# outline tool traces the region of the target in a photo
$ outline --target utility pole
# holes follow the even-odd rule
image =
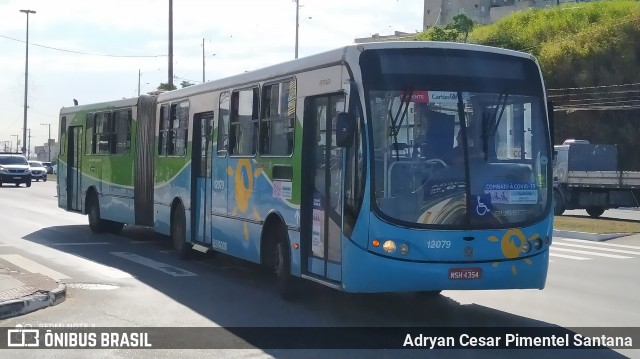
[[[202,42],[202,61],[203,65],[202,70],[202,81],[204,84],[205,80],[205,40],[203,37]]]
[[[47,143],[48,153],[48,162],[51,162],[51,142],[50,144],[51,136],[51,123],[41,123],[40,125],[48,126],[48,139]]]
[[[295,41],[295,57],[297,60],[298,56],[298,49],[299,29],[299,10],[300,6],[299,5],[299,0],[295,0],[296,4],[296,22]]]
[[[23,142],[22,153],[26,155],[26,150],[25,145],[27,133],[27,110],[28,106],[27,104],[28,82],[28,61],[29,39],[29,14],[35,14],[36,12],[32,10],[19,10],[27,15],[26,34],[26,45],[25,68],[25,82],[24,105],[24,112],[23,135]]]
[[[28,129],[28,136],[27,149],[26,156],[29,161],[30,158],[30,153],[31,135],[31,129]]]
[[[141,71],[139,68],[138,81],[138,96],[140,96],[140,87],[141,75]]]
[[[170,90],[173,89],[173,10],[172,12],[173,5],[173,1],[169,0],[169,35],[168,44],[169,42],[168,49],[168,62],[169,60],[168,69],[168,87]]]

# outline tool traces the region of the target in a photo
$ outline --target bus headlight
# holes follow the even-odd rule
[[[408,254],[409,250],[409,245],[404,243],[399,246],[399,253],[404,256],[406,256]]]
[[[537,250],[541,249],[543,245],[543,243],[542,239],[538,237],[534,241],[534,248]]]
[[[395,242],[391,240],[388,240],[384,242],[383,247],[384,251],[388,253],[392,253],[396,250],[396,246]]]
[[[527,253],[531,250],[531,246],[530,242],[526,241],[522,244],[521,250],[523,253]]]

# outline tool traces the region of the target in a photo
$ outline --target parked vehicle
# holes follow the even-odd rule
[[[0,152],[0,188],[3,183],[14,183],[17,188],[22,182],[29,188],[31,185],[31,171],[26,158],[21,153],[14,153]]]
[[[614,144],[593,144],[583,140],[571,140],[554,147],[556,155],[554,165],[554,215],[560,215],[567,209],[585,209],[591,217],[598,217],[608,209],[622,207],[640,207],[640,172],[628,171],[621,170],[618,159],[618,147]]]
[[[37,161],[29,161],[29,164],[31,172],[31,179],[34,180],[38,181],[42,180],[44,182],[48,181],[47,180],[47,175],[48,171],[41,162]]]

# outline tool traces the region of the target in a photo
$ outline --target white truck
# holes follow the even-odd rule
[[[585,140],[567,140],[561,145],[554,146],[555,155],[553,176],[554,180],[554,215],[561,215],[566,209],[585,209],[591,217],[598,217],[608,209],[622,207],[640,207],[640,172],[620,170],[618,160],[618,146],[613,144],[592,144]]]

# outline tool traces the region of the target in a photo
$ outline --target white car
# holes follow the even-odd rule
[[[29,164],[31,172],[31,179],[34,180],[38,181],[43,180],[45,183],[47,180],[47,170],[41,162],[37,161],[29,161]]]

